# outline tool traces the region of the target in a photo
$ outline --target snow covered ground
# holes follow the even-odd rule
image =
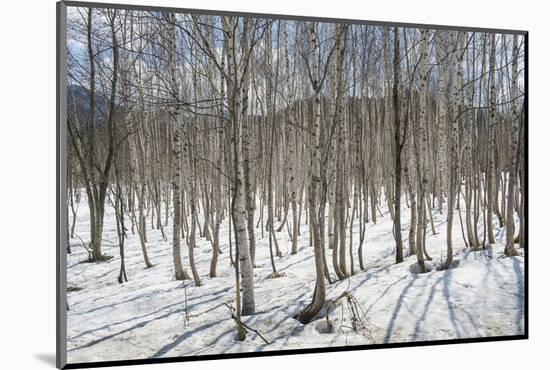
[[[130,233],[126,245],[126,263],[129,282],[119,285],[117,279],[120,263],[113,209],[109,207],[106,212],[103,253],[115,257],[109,261],[101,263],[79,263],[88,257],[78,238],[71,240],[73,253],[67,256],[68,286],[83,289],[68,292],[68,363],[181,356],[382,343],[510,335],[524,334],[524,251],[519,249],[520,257],[503,258],[504,229],[495,229],[496,244],[484,251],[474,252],[465,249],[457,213],[454,228],[455,259],[460,262],[456,268],[417,275],[409,269],[416,261],[416,256],[408,257],[399,266],[394,264],[394,244],[391,218],[384,207],[376,225],[367,224],[364,252],[366,271],[359,271],[355,257],[355,276],[328,286],[327,298],[332,300],[347,290],[359,301],[366,330],[353,332],[345,300],[329,314],[336,331],[324,334],[324,318],[304,326],[292,317],[310,302],[314,284],[313,250],[309,246],[307,226],[302,224],[298,255],[290,255],[290,242],[286,229],[277,234],[283,256],[276,259],[277,269],[287,275],[276,279],[268,278],[271,272],[267,233],[261,238],[261,230],[257,229],[257,267],[254,271],[257,314],[243,318],[245,323],[261,333],[271,344],[266,343],[254,333],[249,333],[244,343],[236,340],[234,323],[224,302],[235,299],[234,272],[229,263],[228,224],[223,224],[220,234],[223,253],[218,262],[218,278],[208,278],[211,254],[211,243],[201,238],[195,253],[197,267],[204,286],[196,287],[192,281],[176,281],[173,277],[171,239],[171,226],[166,227],[167,240],[163,240],[159,230],[148,230],[148,249],[153,268],[145,269],[137,236]],[[437,234],[433,236],[428,224],[427,246],[435,264],[445,257],[445,215],[433,212]],[[76,232],[83,240],[89,240],[88,210],[84,196],[79,208]],[[409,209],[403,208],[404,238],[408,235]],[[182,245],[183,265],[188,267],[186,243]],[[354,244],[358,241],[358,224],[356,220],[354,227]],[[327,248],[327,259],[332,273],[330,252]]]

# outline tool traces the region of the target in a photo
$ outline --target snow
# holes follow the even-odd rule
[[[80,263],[88,257],[78,238],[71,239],[72,251],[67,260],[67,286],[83,289],[68,292],[68,363],[262,351],[319,347],[327,347],[524,334],[524,265],[523,250],[519,249],[519,257],[503,257],[505,230],[494,223],[496,243],[485,250],[477,252],[465,248],[457,212],[454,218],[454,240],[456,267],[445,271],[435,269],[425,274],[413,273],[416,256],[406,257],[404,263],[394,265],[394,245],[391,219],[386,207],[380,207],[383,216],[367,225],[364,251],[365,271],[359,271],[357,256],[354,257],[355,273],[351,278],[327,286],[327,299],[334,299],[347,290],[358,301],[364,326],[363,330],[353,331],[345,299],[341,300],[328,312],[335,331],[327,334],[325,317],[304,326],[292,317],[311,301],[315,276],[313,250],[309,245],[307,225],[302,224],[298,254],[290,255],[290,240],[285,228],[277,236],[283,256],[276,259],[277,270],[287,275],[276,279],[268,277],[271,273],[267,233],[261,239],[261,229],[256,229],[257,249],[254,273],[257,315],[243,317],[243,322],[260,333],[271,343],[267,344],[257,335],[250,331],[243,343],[236,339],[235,325],[228,308],[222,303],[235,300],[235,276],[229,262],[229,231],[227,222],[223,223],[220,233],[222,254],[218,263],[218,277],[208,278],[211,254],[211,243],[199,237],[195,253],[196,263],[203,285],[195,288],[193,281],[176,281],[173,277],[171,240],[171,225],[166,227],[167,240],[163,240],[159,230],[148,230],[148,251],[153,267],[146,270],[141,253],[138,234],[129,234],[126,244],[126,267],[129,281],[122,284],[117,283],[120,261],[113,209],[107,205],[105,220],[103,253],[115,257],[105,263]],[[435,266],[444,259],[446,247],[445,230],[445,212],[433,211],[437,234],[433,236],[428,223],[427,248]],[[77,217],[76,235],[89,241],[88,210],[83,194]],[[404,204],[402,221],[406,246],[410,213]],[[187,246],[182,243],[182,260],[188,271]],[[357,249],[359,228],[356,220],[354,226],[354,248]],[[327,249],[327,262],[332,273],[331,250]]]

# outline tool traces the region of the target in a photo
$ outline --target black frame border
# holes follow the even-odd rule
[[[529,257],[529,159],[529,99],[529,70],[528,66],[529,46],[529,31],[525,30],[422,24],[322,17],[230,11],[170,7],[62,0],[56,3],[56,160],[56,368],[63,369],[92,368],[118,366],[186,362],[306,354],[393,348],[506,341],[529,339]],[[66,119],[66,33],[67,17],[66,10],[67,6],[182,13],[187,13],[201,15],[234,16],[321,22],[369,25],[378,26],[396,26],[405,28],[511,34],[524,36],[524,135],[523,150],[525,165],[524,181],[525,191],[525,205],[524,212],[525,222],[524,277],[524,334],[518,335],[408,342],[345,346],[278,350],[259,352],[248,352],[160,358],[102,361],[78,363],[67,363],[66,266],[66,226],[68,218],[66,204],[66,175],[67,131],[64,123]]]

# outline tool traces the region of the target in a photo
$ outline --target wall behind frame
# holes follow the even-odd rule
[[[0,141],[1,178],[0,187],[1,262],[2,300],[0,314],[3,349],[1,359],[4,368],[53,369],[55,362],[55,210],[55,0],[5,1],[0,17],[0,34],[2,38],[2,53],[0,75],[3,102]],[[529,114],[529,233],[530,256],[529,261],[529,305],[530,339],[526,341],[484,343],[319,354],[142,366],[133,369],[172,369],[215,370],[249,369],[315,368],[319,370],[349,367],[377,369],[384,368],[418,369],[433,365],[446,369],[483,368],[516,369],[541,359],[550,330],[548,315],[550,300],[547,293],[545,267],[550,259],[545,236],[547,210],[550,206],[545,190],[550,179],[545,151],[550,137],[546,108],[550,97],[548,71],[550,31],[543,6],[533,1],[462,0],[458,3],[423,0],[355,1],[281,0],[270,2],[247,0],[112,0],[108,2],[179,7],[317,16],[374,20],[529,30]]]

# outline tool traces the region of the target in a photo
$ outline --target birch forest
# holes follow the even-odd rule
[[[345,346],[524,334],[524,252],[526,248],[525,39],[524,34],[327,22],[309,20],[100,8],[69,7],[67,21],[67,246],[68,363]]]

